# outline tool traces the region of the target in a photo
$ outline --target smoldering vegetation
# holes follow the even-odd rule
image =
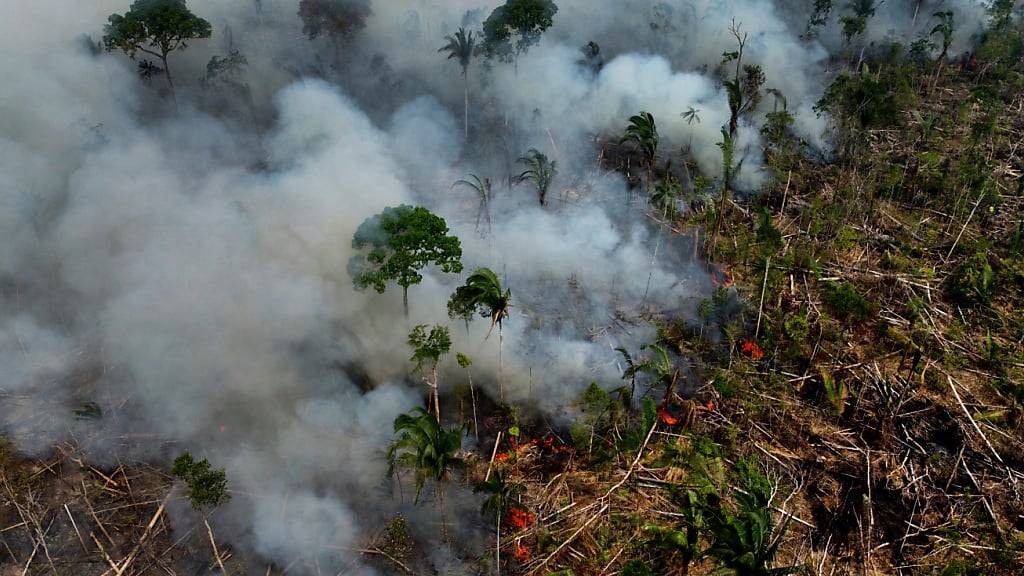
[[[841,55],[911,40],[932,27],[915,3],[884,2],[857,42],[844,42],[834,17],[810,35],[806,29],[811,0],[728,0],[681,2],[561,0],[551,29],[511,63],[474,57],[465,76],[437,50],[460,26],[477,31],[495,6],[470,0],[341,2],[359,22],[339,33],[303,20],[295,0],[190,0],[188,7],[213,25],[213,35],[169,56],[175,79],[173,99],[160,72],[140,80],[138,63],[97,44],[108,15],[128,10],[127,0],[10,2],[0,23],[0,234],[0,427],[22,452],[41,456],[59,442],[72,442],[89,460],[101,464],[127,459],[164,462],[187,447],[226,467],[235,497],[212,518],[220,537],[266,561],[334,570],[354,569],[360,539],[398,513],[431,517],[411,525],[437,525],[434,510],[414,507],[387,481],[384,454],[396,415],[422,403],[423,387],[411,373],[406,336],[415,323],[448,323],[444,302],[463,276],[426,271],[424,281],[410,290],[411,318],[403,317],[400,290],[356,291],[346,270],[358,224],[389,205],[420,204],[443,216],[462,241],[466,271],[489,265],[515,293],[515,305],[503,333],[503,393],[557,420],[590,382],[615,387],[622,376],[611,350],[638,349],[653,330],[644,320],[663,315],[699,323],[697,307],[713,288],[708,271],[686,239],[668,242],[647,215],[635,181],[601,161],[603,149],[616,145],[630,115],[645,109],[657,117],[664,147],[685,151],[698,173],[714,179],[721,172],[720,131],[731,115],[722,82],[721,53],[734,49],[733,23],[750,36],[745,61],[761,67],[768,85],[785,94],[798,136],[822,156],[829,153],[828,119],[813,110]],[[457,569],[483,547],[475,497],[452,488],[447,523],[463,536],[430,561]],[[498,395],[498,347],[486,321],[451,325],[455,349],[472,356],[478,383],[492,399]],[[737,187],[753,194],[766,175],[760,151],[763,111],[742,118],[736,143],[744,160]],[[528,149],[537,149],[559,163],[547,206],[539,206],[534,189],[512,182]],[[986,18],[981,1],[946,2],[960,23],[953,50],[962,50]],[[452,183],[473,174],[494,183],[487,222],[480,224],[478,196]],[[463,377],[452,361],[442,367],[442,392]],[[689,107],[700,111],[696,122],[679,118]],[[82,418],[82,406],[95,406],[101,416]],[[436,542],[437,532],[424,528],[420,538]],[[178,523],[194,521],[177,509]],[[600,52],[580,52],[591,41]]]

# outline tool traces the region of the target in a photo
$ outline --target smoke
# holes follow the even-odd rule
[[[422,403],[423,386],[410,374],[405,336],[416,322],[446,323],[445,301],[460,279],[431,272],[411,291],[412,319],[402,317],[399,291],[357,293],[345,271],[356,226],[385,207],[405,203],[425,205],[445,217],[463,242],[465,267],[491,266],[514,292],[513,316],[504,326],[501,387],[510,401],[539,403],[551,414],[562,412],[591,380],[610,387],[620,380],[613,347],[636,348],[652,336],[638,318],[654,311],[689,319],[712,286],[686,239],[672,239],[637,211],[637,193],[597,161],[601,142],[616,141],[630,115],[644,109],[656,115],[666,156],[687,148],[701,173],[718,176],[720,128],[730,115],[717,68],[723,51],[735,48],[727,29],[734,18],[750,36],[745,61],[763,66],[769,85],[786,93],[798,136],[823,149],[826,122],[811,111],[844,51],[832,23],[816,40],[802,39],[809,2],[768,1],[634,2],[562,0],[554,28],[514,65],[472,63],[469,73],[470,141],[462,139],[463,85],[457,66],[436,53],[442,37],[461,25],[478,26],[493,6],[472,2],[376,1],[365,27],[344,41],[305,38],[294,0],[191,0],[190,8],[213,23],[215,36],[170,56],[178,86],[176,110],[158,76],[142,83],[127,58],[93,50],[107,15],[128,9],[127,0],[12,3],[0,25],[0,204],[0,375],[0,427],[26,453],[38,455],[71,436],[94,462],[112,462],[124,457],[163,461],[185,446],[226,468],[235,497],[215,518],[219,534],[262,560],[337,568],[359,565],[359,544],[396,513],[416,514],[429,527],[439,519],[393,497],[383,458],[394,416]],[[455,349],[473,356],[476,381],[498,397],[499,345],[485,321],[451,325]],[[528,147],[537,147],[560,164],[549,208],[541,208],[528,185],[504,185]],[[451,564],[479,547],[474,499],[453,489],[451,511],[469,551],[438,548],[436,563]],[[753,190],[765,181],[756,114],[741,123],[737,145],[746,159],[738,185]],[[200,84],[209,57],[235,50],[247,57],[234,92]],[[866,40],[907,39],[911,12],[887,1],[870,24]],[[491,230],[479,234],[476,196],[451,184],[471,173],[495,182]],[[965,50],[984,18],[978,1],[951,3],[958,23],[956,50]],[[580,45],[600,43],[605,66],[597,72],[580,65]],[[75,411],[90,402],[103,408],[100,419],[76,418]],[[446,364],[441,388],[461,382],[464,373]],[[690,106],[700,111],[700,121],[688,123],[679,116]],[[920,14],[909,37],[931,29]],[[141,432],[160,441],[133,440]]]

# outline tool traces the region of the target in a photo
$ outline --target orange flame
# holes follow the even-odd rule
[[[509,509],[508,523],[518,529],[524,529],[531,525],[535,522],[536,518],[535,514],[527,510],[516,507],[513,507]]]
[[[680,424],[681,420],[677,418],[670,414],[665,406],[662,406],[658,408],[657,414],[660,421],[665,424],[669,426],[676,426]]]
[[[747,340],[742,343],[741,348],[742,352],[746,354],[755,361],[759,360],[764,357],[764,352],[756,343],[750,340]]]
[[[528,562],[531,558],[531,554],[529,550],[526,546],[521,545],[517,545],[514,554],[515,558],[520,562],[524,563]]]
[[[716,270],[712,270],[710,277],[712,283],[715,287],[728,288],[732,287],[734,284],[733,272],[727,267],[723,267],[720,272]],[[721,274],[722,280],[719,282],[719,274]]]

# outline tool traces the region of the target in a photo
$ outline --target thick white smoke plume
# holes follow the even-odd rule
[[[734,18],[750,36],[746,55],[788,99],[798,135],[820,149],[827,123],[811,111],[845,47],[831,22],[815,39],[802,38],[811,1],[727,0],[684,2],[561,0],[553,29],[514,65],[496,64],[488,70],[476,58],[469,69],[470,142],[462,136],[462,84],[457,65],[436,53],[445,36],[464,24],[476,28],[495,5],[473,1],[386,0],[372,3],[373,15],[343,48],[303,35],[295,0],[190,0],[189,8],[212,23],[215,34],[170,57],[179,89],[175,107],[158,77],[143,83],[127,57],[94,49],[108,14],[127,11],[130,0],[5,0],[0,33],[0,361],[0,429],[28,454],[39,454],[72,437],[94,462],[133,458],[166,461],[186,447],[227,468],[235,498],[215,519],[223,535],[267,562],[317,561],[325,569],[356,565],[360,539],[398,510],[414,513],[386,488],[384,455],[394,416],[422,403],[423,386],[411,375],[405,336],[417,322],[447,323],[446,298],[461,279],[427,271],[425,281],[411,290],[412,319],[403,318],[400,292],[356,292],[346,272],[353,231],[366,218],[397,203],[424,205],[445,217],[463,242],[466,270],[489,265],[513,289],[515,309],[504,332],[504,385],[508,400],[540,403],[554,415],[592,381],[611,386],[620,378],[612,347],[636,347],[650,337],[649,329],[621,321],[649,309],[687,317],[711,286],[688,247],[670,243],[636,210],[637,193],[596,161],[602,142],[617,141],[631,113],[654,112],[667,154],[687,148],[703,174],[718,175],[720,130],[730,113],[717,68],[723,51],[734,48],[727,28]],[[870,24],[866,42],[919,37],[936,5],[954,9],[960,31],[954,48],[962,50],[985,16],[980,1],[926,2],[909,35],[911,11],[887,1]],[[451,325],[456,349],[472,355],[480,383],[497,396],[498,351],[484,321]],[[531,146],[560,162],[550,208],[541,208],[529,187],[501,184]],[[249,98],[200,84],[208,59],[236,49],[248,59],[238,78]],[[485,239],[476,233],[476,198],[450,184],[472,173],[494,180],[493,230]],[[753,190],[764,180],[757,115],[740,126],[738,147],[746,157],[739,184]],[[579,64],[579,48],[591,40],[600,44],[605,64],[598,73]],[[95,402],[104,412],[99,420],[77,420],[74,409]],[[700,123],[686,123],[679,115],[689,107],[700,109]],[[462,373],[448,366],[442,387],[461,382]],[[455,493],[466,515],[473,518],[476,504]],[[438,555],[454,563],[465,550]]]

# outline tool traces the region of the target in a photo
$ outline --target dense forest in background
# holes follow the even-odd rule
[[[329,574],[774,575],[791,574],[1010,575],[1024,572],[1024,18],[1018,2],[828,0],[673,2],[507,0],[503,3],[343,0],[105,0],[94,7],[67,3],[44,32],[45,7],[18,7],[0,28],[0,69],[13,83],[0,100],[0,168],[5,246],[0,255],[0,574]]]

